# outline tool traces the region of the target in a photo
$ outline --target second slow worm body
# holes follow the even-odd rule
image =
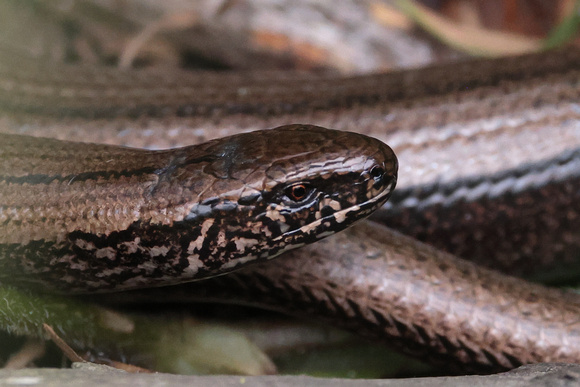
[[[393,205],[382,218],[412,235],[473,259],[493,258],[503,266],[521,272],[529,271],[532,261],[540,267],[557,261],[578,262],[580,223],[580,158],[579,51],[572,51],[430,68],[386,75],[344,79],[285,78],[272,85],[272,79],[246,79],[235,76],[204,79],[204,87],[197,78],[106,71],[101,73],[74,67],[45,67],[23,60],[0,65],[0,104],[3,110],[0,129],[6,132],[158,148],[181,146],[241,130],[260,129],[290,122],[305,122],[342,129],[349,128],[388,141],[398,154],[401,165],[399,185],[401,194],[393,196]],[[505,368],[531,361],[580,361],[580,356],[573,352],[577,338],[575,297],[514,281],[505,289],[487,272],[480,272],[472,266],[444,270],[456,263],[444,257],[427,267],[443,273],[433,283],[445,292],[433,293],[422,285],[411,285],[382,306],[380,301],[366,310],[372,290],[360,291],[350,285],[365,283],[365,276],[353,269],[354,261],[335,268],[348,278],[340,287],[324,282],[328,263],[308,271],[314,283],[301,282],[301,276],[260,281],[252,282],[268,292],[287,291],[292,302],[327,303],[324,309],[347,315],[343,324],[354,328],[371,322],[391,336],[419,342],[422,354],[425,347],[463,362],[490,369]],[[502,290],[529,298],[529,307],[513,310],[513,321],[540,321],[530,331],[541,335],[540,345],[532,348],[525,324],[510,324],[500,318],[517,298],[502,299]],[[420,272],[420,260],[439,253],[421,247],[409,273]],[[343,250],[356,254],[356,240],[345,239]],[[380,248],[380,242],[364,245],[364,254]],[[337,292],[344,284],[351,293],[342,299]],[[339,298],[349,305],[343,308],[328,305]],[[494,320],[506,323],[497,329],[486,329]],[[459,299],[466,293],[474,296],[466,303]],[[401,250],[414,250],[406,239]],[[453,291],[459,280],[463,291]],[[445,273],[459,276],[456,282]],[[505,340],[510,335],[519,342]],[[520,351],[529,347],[531,355]],[[426,315],[425,308],[436,313]]]

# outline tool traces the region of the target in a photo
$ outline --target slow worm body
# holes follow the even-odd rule
[[[302,75],[275,79],[268,75],[247,78],[237,75],[194,77],[187,74],[132,73],[61,66],[42,66],[14,55],[0,64],[1,132],[153,148],[179,147],[231,133],[300,122],[356,131],[389,142],[397,153],[400,163],[399,182],[390,206],[379,217],[406,233],[466,257],[522,273],[554,263],[577,263],[580,226],[580,109],[577,103],[580,92],[580,51],[569,51],[489,61],[478,61],[391,74],[340,79]],[[375,289],[354,267],[365,262],[346,261],[334,268],[347,278],[341,282],[325,282],[328,266],[311,267],[305,280],[298,269],[286,268],[282,279],[266,276],[243,285],[253,284],[271,294],[289,293],[288,302],[309,302],[308,310],[317,304],[344,316],[343,326],[374,325],[389,337],[416,341],[423,351],[428,348],[456,360],[490,369],[505,368],[531,361],[578,361],[575,297],[510,280],[506,286],[497,283],[492,275],[470,266],[451,269],[445,258],[428,259],[440,253],[410,245],[406,239],[401,248],[418,263],[409,263],[411,273],[420,273],[421,263],[443,275],[426,274],[443,292],[433,293],[423,285],[403,287],[400,294],[369,304]],[[356,239],[348,233],[342,249],[356,255]],[[374,236],[363,254],[381,249]],[[513,295],[529,300],[526,308],[509,307],[518,301]],[[540,344],[524,353],[538,334]],[[348,307],[327,304],[342,299]],[[372,287],[365,290],[353,287],[355,283]],[[381,285],[395,287],[396,278]],[[462,303],[462,293],[474,296]],[[349,296],[338,295],[344,285]],[[412,275],[405,280],[414,281],[421,277]],[[383,276],[396,275],[386,268]],[[511,310],[513,317],[500,318]],[[374,235],[371,227],[365,234]],[[511,335],[517,342],[506,340]]]

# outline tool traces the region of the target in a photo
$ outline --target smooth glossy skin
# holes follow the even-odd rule
[[[386,201],[396,184],[397,160],[390,148],[379,141],[363,135],[311,126],[295,125],[237,135],[194,146],[166,151],[148,151],[110,146],[66,142],[11,135],[0,135],[0,273],[3,281],[29,282],[68,292],[88,292],[125,289],[177,283],[224,273],[245,264],[274,257],[285,251],[310,243],[338,231],[367,216]]]
[[[580,185],[577,150],[580,146],[580,74],[580,50],[565,51],[497,60],[486,60],[382,75],[344,79],[318,79],[294,77],[246,80],[236,75],[204,78],[208,85],[189,75],[157,76],[146,73],[109,71],[104,79],[95,75],[102,70],[67,67],[46,68],[18,59],[15,67],[9,58],[2,67],[0,85],[14,85],[14,73],[29,81],[22,87],[0,90],[1,131],[157,148],[172,147],[257,128],[270,127],[290,122],[306,122],[369,133],[392,144],[402,164],[397,194],[385,221],[416,237],[475,260],[521,272],[559,262],[577,262],[580,237]],[[321,259],[321,266],[308,266],[302,261],[291,261],[282,271],[290,273],[287,279],[276,276],[276,267],[248,277],[242,287],[251,295],[276,298],[281,292],[290,304],[309,312],[318,304],[328,305],[319,312],[354,330],[394,339],[411,352],[418,347],[418,353],[432,359],[443,358],[486,370],[501,369],[532,361],[578,361],[575,326],[577,297],[498,276],[470,265],[461,266],[452,258],[394,234],[376,237],[371,225],[367,235],[352,231],[358,237],[324,245],[324,257],[345,256],[337,266]],[[400,258],[367,272],[355,269],[381,256],[384,246],[374,240],[378,238],[399,247]],[[370,300],[376,279],[393,284],[393,293]],[[119,99],[105,99],[99,90],[118,95]],[[99,87],[91,86],[100,79],[108,80]],[[338,275],[342,282],[327,279]]]

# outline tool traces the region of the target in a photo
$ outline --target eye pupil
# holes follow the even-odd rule
[[[306,194],[306,188],[304,185],[300,184],[292,187],[292,193],[293,199],[298,200],[299,200],[303,199]]]
[[[374,178],[377,179],[382,177],[384,173],[384,169],[376,165],[372,167],[370,171],[370,175]]]
[[[302,183],[298,183],[291,186],[286,189],[286,194],[291,200],[295,201],[299,201],[303,200],[308,196],[309,190],[306,184]]]

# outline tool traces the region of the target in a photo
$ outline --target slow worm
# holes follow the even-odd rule
[[[380,218],[404,232],[462,256],[521,273],[555,263],[577,264],[580,226],[580,110],[577,103],[580,92],[580,51],[571,50],[503,59],[475,61],[388,74],[345,78],[271,74],[242,76],[237,74],[195,76],[185,73],[165,74],[147,71],[121,72],[115,70],[39,64],[17,55],[2,55],[0,66],[1,132],[153,148],[184,146],[224,135],[293,123],[305,123],[356,131],[390,143],[400,162],[398,189]],[[288,291],[292,303],[304,300],[344,315],[342,324],[356,330],[371,323],[398,342],[414,341],[424,356],[426,349],[460,362],[488,370],[509,368],[521,363],[540,361],[579,361],[576,296],[490,274],[394,235],[383,238],[400,246],[408,263],[396,266],[416,282],[424,266],[427,280],[444,291],[440,294],[417,282],[397,288],[397,271],[382,269],[383,282],[403,291],[367,308],[374,289],[356,290],[352,285],[372,286],[355,267],[365,267],[369,249],[380,255],[381,244],[372,225],[364,225],[337,238],[345,238],[342,246],[325,245],[328,252],[351,252],[348,264],[310,268],[307,276],[321,288],[298,275],[300,267],[286,268],[285,279],[253,282],[258,289]],[[344,277],[340,284],[324,282],[329,271]],[[354,236],[367,228],[368,240],[359,243]],[[348,307],[327,306],[342,298]],[[424,310],[438,311],[429,316]],[[351,291],[347,297],[338,294]]]

